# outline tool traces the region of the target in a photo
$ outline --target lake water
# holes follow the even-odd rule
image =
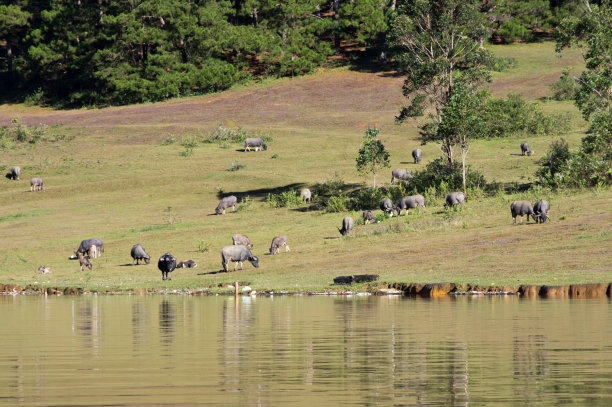
[[[0,296],[0,404],[5,405],[230,405],[414,405],[570,404],[612,406],[612,302],[608,300],[526,300],[515,296],[418,299],[395,297],[227,297],[223,296],[201,297],[151,295],[133,296],[105,296],[86,295],[57,297]]]

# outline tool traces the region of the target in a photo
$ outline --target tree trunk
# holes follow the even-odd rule
[[[334,41],[335,55],[339,55],[341,51],[340,49],[341,41],[339,29],[340,20],[339,9],[340,4],[340,0],[334,0],[333,3],[334,18],[336,31],[334,38]]]
[[[9,44],[8,46],[7,53],[7,57],[8,73],[11,74],[12,74],[13,70],[12,57],[12,48]]]
[[[376,189],[376,173],[373,173],[373,189]]]

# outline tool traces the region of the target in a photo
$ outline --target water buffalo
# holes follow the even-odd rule
[[[75,252],[79,260],[80,266],[80,271],[84,271],[83,270],[84,267],[89,268],[90,271],[92,269],[92,265],[90,261],[89,262],[90,257],[88,256],[84,256],[82,252]]]
[[[197,263],[194,261],[190,259],[188,260],[179,262],[176,267],[177,268],[195,268],[197,267]]]
[[[523,156],[525,155],[530,156],[534,154],[534,151],[530,149],[530,148],[527,142],[522,142],[520,145],[521,151],[521,155]]]
[[[253,147],[257,152],[259,148],[260,149],[267,150],[267,146],[264,142],[260,137],[256,137],[258,138],[247,138],[244,143],[244,150],[246,151],[250,151]]]
[[[223,214],[224,216],[226,208],[232,207],[233,211],[237,210],[236,209],[237,202],[237,198],[233,195],[230,196],[222,198],[217,207],[216,208],[215,213],[218,215]]]
[[[241,271],[242,270],[244,261],[249,260],[254,267],[259,268],[258,257],[254,256],[246,246],[240,245],[232,245],[223,247],[221,251],[222,265],[225,271],[228,272],[228,265],[230,261],[235,262],[234,267],[234,271],[236,271],[236,268],[239,262]]]
[[[89,253],[89,251],[92,245],[96,246],[96,248],[99,257],[102,252],[104,252],[104,245],[101,239],[97,238],[93,238],[91,239],[86,239],[81,242],[79,247],[77,250],[78,253],[83,253],[81,254]]]
[[[422,150],[418,148],[417,148],[412,151],[412,155],[415,164],[419,164],[421,162],[422,154]]]
[[[372,212],[370,210],[367,210],[363,211],[363,215],[364,224],[367,224],[371,222],[376,223],[376,219]]]
[[[311,199],[312,195],[310,190],[307,188],[303,188],[300,193],[302,201],[307,203],[311,203]]]
[[[531,217],[538,223],[543,223],[550,218],[548,216],[548,212],[550,209],[550,205],[548,201],[540,199],[535,204],[533,209],[534,213]]]
[[[88,250],[88,253],[91,258],[98,258],[100,253],[96,245],[95,244],[91,244]]]
[[[398,217],[402,210],[406,210],[406,214],[410,208],[411,209],[418,208],[420,213],[420,207],[425,208],[425,198],[421,195],[414,195],[410,196],[406,196],[400,199],[399,203],[397,207],[397,211]]]
[[[169,275],[176,267],[176,258],[169,253],[165,253],[159,258],[158,263],[158,267],[162,274],[162,280],[171,280],[171,277]]]
[[[286,252],[290,251],[287,240],[287,236],[281,235],[283,236],[277,236],[273,238],[269,251],[271,255],[280,253],[280,247],[285,246],[286,248]]]
[[[346,235],[353,229],[354,225],[354,221],[351,216],[346,216],[348,217],[343,218],[342,225],[342,229],[338,228],[339,232],[344,236]]]
[[[393,216],[393,212],[398,209],[393,204],[390,198],[383,198],[380,204],[380,208],[383,212],[388,213],[392,218]]]
[[[31,185],[31,191],[34,191],[39,190],[37,191],[43,190],[43,180],[40,178],[32,178],[30,183]]]
[[[10,170],[6,175],[6,178],[13,180],[19,180],[19,177],[21,173],[21,170],[19,166],[13,166]]]
[[[521,200],[512,202],[510,207],[514,225],[516,222],[516,218],[519,214],[521,217],[521,225],[523,222],[523,216],[527,214],[527,221],[529,221],[530,214],[535,221],[534,215],[534,211],[531,203],[527,200]]]
[[[410,172],[404,169],[394,169],[393,168],[392,173],[391,183],[393,183],[396,178],[404,181],[409,180],[413,178]]]
[[[37,269],[43,274],[47,274],[51,273],[51,269],[48,267],[44,265],[41,266]]]
[[[464,205],[465,197],[464,193],[459,191],[460,192],[453,192],[449,193],[446,197],[446,206],[454,207],[455,205],[460,204],[461,204],[461,208],[463,209]]]
[[[233,245],[243,245],[250,249],[254,246],[253,245],[250,240],[246,235],[242,234],[236,234],[232,236],[232,239]]]
[[[133,262],[134,264],[134,260],[138,266],[139,262],[139,261],[144,260],[145,263],[148,264],[150,263],[150,257],[146,252],[144,247],[140,244],[136,244],[132,247],[131,252],[131,257],[133,258]]]

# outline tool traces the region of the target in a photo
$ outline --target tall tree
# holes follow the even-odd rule
[[[390,167],[390,155],[386,150],[381,140],[377,138],[380,129],[367,127],[364,139],[359,150],[356,160],[356,166],[358,171],[362,174],[373,174],[373,188],[376,188],[376,174],[381,168]]]
[[[25,32],[28,20],[31,16],[31,13],[23,9],[18,2],[13,2],[13,4],[0,4],[0,43],[4,42],[6,50],[6,62],[7,70],[11,75],[13,72],[13,61],[15,48],[19,47],[21,41],[25,36]]]
[[[435,0],[413,0],[405,3],[399,7],[397,15],[391,23],[389,39],[401,68],[406,74],[402,92],[410,103],[402,108],[397,118],[400,123],[410,117],[422,116],[426,107],[431,107],[430,121],[421,127],[423,134],[438,134],[436,129],[442,121],[442,110],[452,96],[456,85],[460,83],[467,88],[476,88],[489,79],[487,63],[491,57],[490,53],[481,46],[481,39],[486,36],[487,30],[484,14],[480,12],[481,1],[473,0],[450,0],[442,2]],[[443,151],[446,155],[448,166],[452,168],[454,164],[454,138],[449,135],[439,140]],[[423,141],[427,143],[428,137],[423,135]]]
[[[587,136],[582,139],[581,148],[569,161],[569,177],[573,183],[591,185],[612,184],[612,1],[602,0],[600,5],[593,4],[587,0],[584,0],[585,13],[579,17],[570,17],[563,20],[556,32],[558,52],[569,46],[576,46],[583,49],[583,57],[586,63],[586,69],[577,80],[579,87],[575,97],[576,104],[582,112],[585,119],[591,121]]]

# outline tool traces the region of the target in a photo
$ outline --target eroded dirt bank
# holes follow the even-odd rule
[[[548,285],[484,286],[465,284],[443,283],[422,284],[406,283],[391,283],[378,282],[357,286],[350,286],[346,285],[330,286],[327,290],[319,292],[275,292],[266,291],[258,292],[259,295],[281,294],[292,295],[340,295],[363,292],[375,295],[401,295],[431,298],[452,295],[517,295],[528,298],[612,298],[612,283],[559,285]],[[170,290],[162,287],[130,290],[87,290],[80,287],[47,287],[35,285],[22,286],[10,284],[0,284],[0,294],[11,295],[78,295],[91,293],[100,294],[171,294],[194,295],[209,295],[233,293],[233,291],[220,292],[207,289],[176,289]],[[245,292],[241,290],[241,294],[256,294],[250,290]],[[241,284],[240,289],[245,287]]]

